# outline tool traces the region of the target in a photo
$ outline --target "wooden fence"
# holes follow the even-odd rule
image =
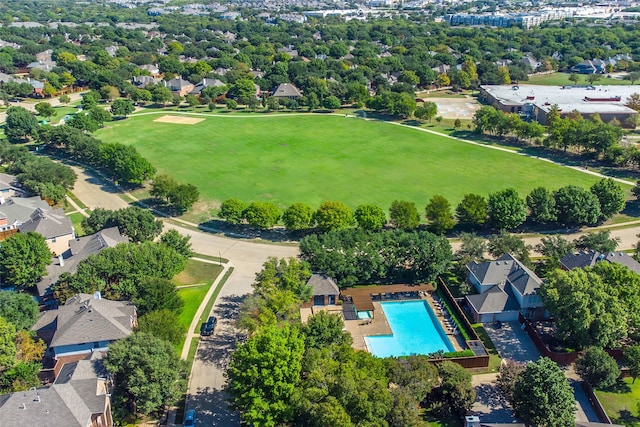
[[[592,386],[586,381],[582,381],[581,385],[588,399],[596,414],[602,423],[607,424],[613,424],[611,420],[605,411],[601,403],[596,395],[593,390]]]

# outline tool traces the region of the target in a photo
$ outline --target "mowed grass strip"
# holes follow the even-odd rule
[[[137,115],[114,123],[96,133],[99,139],[132,144],[163,173],[170,174],[180,181],[196,184],[205,200],[220,201],[233,197],[248,201],[271,201],[283,208],[294,202],[305,202],[315,207],[327,200],[340,200],[354,208],[361,203],[373,203],[387,209],[393,200],[400,199],[416,202],[421,209],[432,195],[443,194],[455,206],[466,193],[488,194],[509,187],[515,187],[523,197],[535,187],[542,186],[554,190],[569,183],[586,187],[593,184],[598,178],[548,162],[470,144],[415,129],[384,123],[334,115],[263,115],[235,114],[228,116],[207,116],[203,122],[190,126],[154,122],[159,114]]]
[[[551,85],[556,85],[560,86],[567,85],[586,85],[590,84],[588,81],[588,75],[579,75],[580,78],[577,84],[569,80],[570,73],[555,72],[555,73],[545,74],[530,76],[528,81],[522,81],[521,84]],[[596,86],[601,85],[629,85],[631,81],[614,78],[608,78],[602,75],[601,78],[592,84]]]

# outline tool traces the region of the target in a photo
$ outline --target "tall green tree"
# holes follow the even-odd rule
[[[434,195],[429,201],[426,207],[426,217],[429,222],[429,227],[437,234],[443,234],[452,228],[455,224],[451,209],[451,205],[445,197],[440,195]]]
[[[623,362],[625,366],[629,369],[629,372],[633,379],[633,384],[640,375],[640,345],[635,344],[627,347],[626,346],[623,352]]]
[[[36,110],[39,115],[44,117],[47,119],[56,115],[57,111],[52,107],[50,103],[46,102],[40,102],[35,105]]]
[[[428,399],[433,411],[443,416],[448,416],[455,415],[459,416],[465,414],[472,406],[476,396],[475,391],[471,383],[471,375],[468,371],[457,364],[449,361],[444,361],[438,365],[438,372],[441,380],[439,385]]]
[[[133,104],[130,100],[122,99],[116,99],[113,103],[110,108],[111,112],[114,116],[121,116],[126,118],[129,114],[133,113],[135,108]]]
[[[301,230],[309,228],[313,225],[313,211],[311,207],[303,203],[294,203],[285,210],[282,217],[283,223],[288,230]]]
[[[351,334],[344,330],[344,323],[341,316],[337,314],[332,314],[324,311],[320,311],[308,319],[302,328],[302,334],[304,338],[306,349],[313,348],[319,349],[334,345],[340,346],[345,345],[351,345],[352,341]]]
[[[304,350],[304,341],[295,327],[284,325],[282,327],[266,326],[250,338],[233,353],[226,374],[228,378],[228,388],[233,406],[240,411],[245,422],[256,425],[273,426],[291,421],[294,415],[292,398],[300,381],[301,363]]]
[[[524,200],[520,198],[516,190],[511,188],[500,191],[490,194],[488,199],[487,210],[490,223],[495,229],[502,230],[515,228],[522,224],[526,219],[526,204]]]
[[[149,277],[141,280],[137,286],[137,296],[132,300],[136,306],[137,313],[141,316],[153,311],[163,310],[167,310],[175,312],[180,312],[184,304],[177,292],[176,286],[171,280],[159,277]]]
[[[528,425],[534,427],[575,427],[575,413],[576,407],[572,389],[564,374],[556,363],[544,357],[537,361],[529,363],[515,384],[512,404],[517,417]]]
[[[597,198],[600,204],[601,217],[606,220],[623,210],[625,206],[625,193],[621,186],[612,179],[610,178],[605,178],[592,185],[590,190]]]
[[[387,221],[385,213],[379,206],[370,204],[364,204],[357,207],[354,213],[358,226],[366,230],[378,230],[384,227]]]
[[[103,361],[106,368],[116,379],[116,392],[121,394],[126,402],[133,407],[135,413],[144,414],[150,414],[175,403],[186,389],[186,378],[187,372],[186,365],[176,354],[170,343],[147,333],[137,332],[110,345],[109,350]]]
[[[620,371],[616,361],[609,354],[599,347],[589,347],[584,352],[575,362],[576,373],[595,388],[607,388],[615,384],[620,375]]]
[[[39,314],[38,304],[30,294],[11,291],[4,291],[0,293],[0,316],[15,326],[17,330],[28,330],[35,324],[38,318]]]
[[[456,218],[461,225],[474,228],[481,226],[485,223],[487,216],[487,202],[485,198],[479,195],[469,193],[471,194],[465,194],[462,200],[456,208]]]
[[[349,227],[355,224],[355,220],[353,215],[353,211],[347,206],[341,202],[337,201],[326,201],[316,211],[314,214],[314,219],[319,229],[324,232],[332,230],[337,230]]]
[[[274,203],[268,202],[253,202],[244,210],[244,217],[251,226],[262,228],[271,228],[277,223],[281,216],[279,208]]]
[[[580,187],[570,185],[561,188],[554,193],[554,197],[556,204],[557,219],[559,223],[568,226],[595,224],[601,216],[600,205],[598,198],[592,193]]]
[[[409,230],[417,228],[420,222],[420,216],[416,207],[415,203],[407,201],[395,200],[394,199],[389,210],[389,216],[390,222],[394,227],[405,230]]]
[[[31,138],[37,138],[39,126],[37,119],[32,113],[21,107],[12,106],[7,109],[4,130],[4,132],[9,142],[14,143],[26,142]]]
[[[219,216],[229,222],[233,224],[237,224],[241,222],[244,218],[244,212],[247,207],[246,203],[235,198],[225,200],[221,205],[220,208]]]
[[[137,332],[143,333],[147,333],[155,337],[168,342],[175,346],[179,345],[184,339],[186,329],[182,326],[177,314],[173,311],[165,309],[161,309],[148,312],[140,317],[138,323]]]
[[[17,233],[2,243],[0,250],[0,267],[5,283],[13,285],[19,288],[27,288],[35,285],[38,280],[46,273],[46,267],[51,261],[52,257],[52,253],[47,245],[43,236],[34,232],[28,232],[26,233]]]
[[[555,221],[557,218],[555,208],[555,200],[552,193],[544,187],[537,187],[528,194],[526,198],[526,202],[529,209],[530,215],[533,220],[538,223],[546,223]]]
[[[574,241],[576,248],[583,250],[592,250],[604,253],[610,253],[615,251],[621,239],[611,237],[611,230],[601,230],[585,234]]]
[[[628,316],[626,308],[617,297],[618,292],[614,292],[596,272],[579,269],[568,271],[554,270],[547,277],[540,289],[540,293],[545,306],[556,320],[556,338],[567,345],[576,348],[585,348],[590,346],[609,347],[616,346],[620,340],[627,335],[628,321]]]

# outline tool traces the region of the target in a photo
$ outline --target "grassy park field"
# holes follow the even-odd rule
[[[162,172],[198,186],[203,198],[209,201],[220,201],[233,197],[248,201],[272,201],[283,207],[295,202],[305,202],[314,207],[327,200],[340,200],[353,207],[363,203],[373,203],[385,208],[395,199],[414,201],[421,207],[435,194],[443,195],[456,205],[466,193],[486,194],[512,186],[523,196],[532,189],[539,186],[555,189],[568,184],[590,186],[597,178],[544,161],[465,143],[457,140],[387,123],[333,115],[296,115],[226,114],[191,116],[202,120],[194,125],[154,121],[163,116],[164,112],[159,114],[138,115],[110,124],[95,135],[102,140],[132,144]]]

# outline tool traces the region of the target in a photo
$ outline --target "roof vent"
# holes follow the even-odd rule
[[[24,410],[26,410],[26,404],[24,403],[23,402],[22,407],[21,405],[19,409]]]

